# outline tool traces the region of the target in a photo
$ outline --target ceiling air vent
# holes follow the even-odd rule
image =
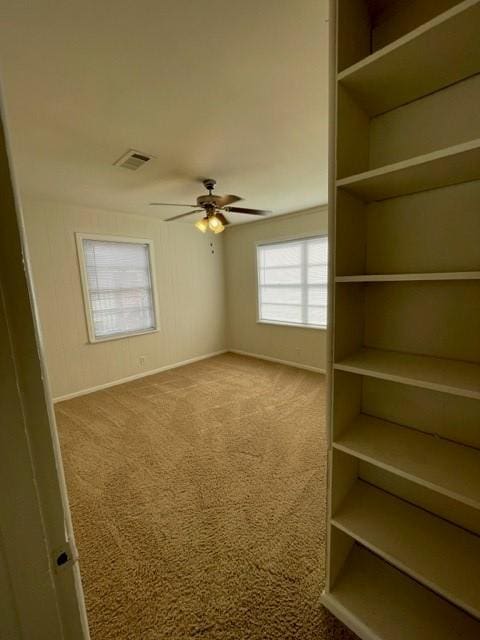
[[[131,170],[137,170],[150,161],[154,157],[141,152],[136,151],[131,149],[114,163],[114,166],[119,166]]]

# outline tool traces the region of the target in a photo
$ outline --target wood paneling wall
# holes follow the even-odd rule
[[[200,234],[191,224],[167,224],[152,218],[90,209],[53,202],[25,201],[24,215],[36,297],[53,397],[59,397],[225,349],[226,345],[225,290],[223,262],[223,238]],[[80,281],[75,239],[76,231],[153,239],[155,249],[156,275],[160,322],[160,332],[89,345]],[[139,363],[142,355],[145,359],[144,364]]]
[[[257,296],[256,243],[281,240],[297,236],[320,235],[327,233],[327,207],[320,207],[284,216],[275,217],[252,223],[237,225],[228,229],[225,234],[225,260],[227,291],[228,345],[230,349],[279,359],[325,370],[326,366],[326,330],[257,323]]]

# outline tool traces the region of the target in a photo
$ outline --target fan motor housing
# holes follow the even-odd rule
[[[204,195],[206,196],[201,196],[197,197],[197,205],[203,207],[207,205],[216,206],[216,201],[218,197],[217,196],[209,195]]]

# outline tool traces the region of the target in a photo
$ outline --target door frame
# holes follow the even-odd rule
[[[33,290],[19,195],[14,178],[3,96],[0,86],[0,204],[1,218],[0,251],[0,407],[2,415],[0,438],[0,598],[6,605],[6,611],[0,622],[0,636],[15,640],[34,638],[41,640],[88,640],[89,632],[60,451]]]

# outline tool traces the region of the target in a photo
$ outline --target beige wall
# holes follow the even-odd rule
[[[327,234],[327,206],[287,215],[230,227],[225,234],[225,258],[227,293],[228,345],[230,349],[266,356],[317,368],[324,370],[326,366],[326,331],[319,329],[263,324],[257,322],[257,285],[256,262],[256,242],[273,241],[304,235]]]
[[[151,218],[89,209],[62,204],[35,201],[24,203],[24,215],[35,289],[53,397],[58,397],[225,349],[225,293],[223,265],[223,238],[201,235],[191,224],[166,224]],[[154,243],[160,323],[160,332],[93,344],[89,344],[83,303],[74,235],[76,231],[153,239]],[[144,365],[140,364],[140,356],[145,356]],[[214,254],[209,242],[213,242]]]

